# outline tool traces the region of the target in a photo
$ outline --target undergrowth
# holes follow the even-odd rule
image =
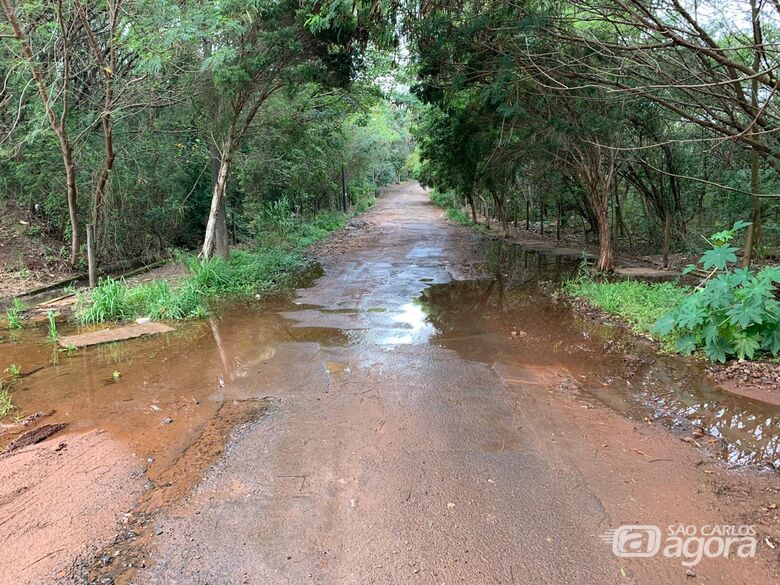
[[[429,196],[431,201],[446,211],[448,219],[461,225],[473,225],[473,221],[468,215],[461,210],[461,206],[457,200],[454,192],[443,192],[433,189]]]
[[[232,295],[264,295],[293,284],[296,275],[307,265],[304,249],[345,225],[348,218],[347,214],[323,211],[308,221],[296,220],[280,229],[264,230],[257,239],[255,250],[233,250],[228,261],[215,257],[203,263],[193,257],[183,259],[188,267],[188,275],[177,283],[172,284],[165,280],[157,280],[129,287],[123,279],[101,278],[97,287],[79,299],[76,311],[76,319],[83,324],[135,319],[141,317],[156,319],[181,319],[203,317],[209,314],[209,299]],[[277,219],[282,212],[277,207],[268,215]]]
[[[650,333],[658,319],[677,307],[689,292],[689,289],[670,282],[658,283],[651,283],[629,280],[614,282],[600,282],[589,276],[582,276],[577,279],[566,282],[563,287],[565,294],[584,299],[607,313],[621,318],[637,331],[643,333]]]

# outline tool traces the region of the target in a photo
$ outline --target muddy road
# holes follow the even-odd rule
[[[0,458],[1,583],[253,584],[428,584],[777,583],[780,578],[777,467],[780,463],[780,408],[729,394],[709,383],[698,364],[657,356],[653,348],[620,331],[577,316],[544,283],[572,275],[578,258],[546,257],[490,242],[446,220],[416,183],[388,188],[375,208],[317,251],[322,270],[291,299],[227,307],[217,319],[181,325],[175,333],[56,357],[34,336],[0,347],[4,362],[46,366],[21,379],[17,399],[27,412],[55,408],[52,419],[71,423],[66,434]],[[626,524],[669,526],[754,525],[759,541],[755,558],[706,558],[688,569],[678,557],[619,558],[600,536]]]

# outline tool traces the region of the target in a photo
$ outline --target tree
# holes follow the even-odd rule
[[[264,0],[252,1],[235,0],[207,7],[214,12],[202,21],[218,23],[218,27],[206,32],[203,66],[207,88],[202,95],[214,102],[207,107],[206,125],[213,158],[213,193],[201,255],[206,260],[212,255],[216,241],[218,254],[226,259],[229,253],[225,237],[216,238],[217,233],[225,233],[225,195],[233,158],[262,108],[273,95],[284,89],[290,90],[312,80],[328,81],[344,84],[349,78],[349,47],[334,53],[335,41],[334,30],[324,25],[317,27],[315,32],[306,26],[298,9],[298,3],[291,0],[276,1]]]
[[[57,137],[64,168],[71,233],[70,265],[74,268],[78,262],[80,238],[77,204],[78,192],[72,142],[68,129],[70,86],[72,78],[71,63],[71,40],[75,26],[74,19],[69,17],[62,0],[57,0],[54,19],[56,25],[55,40],[51,49],[40,53],[45,58],[43,63],[39,60],[38,51],[34,49],[30,37],[24,30],[29,27],[22,24],[19,13],[10,0],[2,0],[6,18],[36,87],[49,125]]]

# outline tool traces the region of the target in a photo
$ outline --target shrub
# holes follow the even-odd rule
[[[287,195],[283,195],[281,198],[267,204],[262,208],[260,220],[262,224],[268,227],[272,230],[281,238],[285,238],[292,229],[296,222],[296,217],[289,199]]]
[[[256,251],[234,250],[228,262],[216,256],[203,263],[194,257],[185,258],[179,257],[177,261],[187,263],[189,275],[177,283],[159,280],[130,287],[121,279],[101,278],[97,286],[85,297],[80,298],[76,312],[77,320],[84,324],[133,319],[140,317],[159,319],[181,319],[201,317],[208,314],[208,299],[228,295],[265,294],[294,282],[295,275],[308,264],[301,250],[312,243],[323,238],[346,223],[347,216],[339,212],[321,212],[307,222],[295,221],[283,238],[277,237],[260,242]],[[281,218],[287,217],[286,204],[268,208],[280,213]]]
[[[461,225],[470,225],[473,223],[470,217],[466,214],[462,212],[460,203],[456,199],[456,195],[451,191],[443,192],[433,189],[429,196],[432,202],[444,209],[449,219]]]
[[[750,224],[738,221],[733,228],[712,235],[713,246],[700,259],[703,268],[711,271],[707,278],[673,310],[659,319],[652,331],[663,337],[677,335],[675,350],[689,355],[700,348],[710,360],[722,362],[733,356],[751,359],[760,354],[778,355],[780,351],[780,303],[776,300],[777,284],[780,280],[780,267],[767,267],[754,275],[748,268],[735,268],[737,249],[729,244],[736,233]]]

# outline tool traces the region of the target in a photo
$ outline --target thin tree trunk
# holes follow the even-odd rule
[[[472,192],[467,195],[468,202],[471,210],[472,219],[475,224],[478,223],[476,208]]]
[[[71,248],[70,263],[71,267],[75,267],[78,261],[80,244],[80,238],[77,207],[78,192],[75,165],[65,122],[68,113],[67,100],[69,75],[70,77],[68,50],[67,45],[63,49],[63,86],[60,93],[63,101],[63,111],[59,119],[56,114],[50,101],[49,90],[28,39],[16,16],[15,10],[9,0],[0,0],[15,36],[21,47],[23,55],[28,62],[51,128],[57,136],[62,156],[66,180],[67,198],[71,231]],[[62,11],[62,4],[58,1],[58,17],[63,34],[63,42],[65,42],[65,28]]]
[[[347,213],[349,209],[349,201],[347,189],[346,184],[346,180],[345,167],[342,161],[341,168],[341,180],[342,202],[343,212]]]
[[[208,260],[211,256],[215,244],[217,228],[217,224],[219,217],[219,210],[225,195],[230,164],[231,148],[230,141],[224,149],[220,158],[220,162],[216,180],[213,190],[211,206],[207,224],[203,247],[201,253],[201,259]]]
[[[531,212],[530,205],[530,199],[526,199],[526,228],[525,226],[526,231],[530,231],[530,216]]]
[[[759,196],[760,190],[760,153],[754,145],[751,150],[751,182],[752,204],[751,224],[748,229],[741,265],[746,268],[751,265],[754,252],[760,245],[761,235],[761,200]],[[763,48],[763,41],[759,21],[759,9],[757,0],[751,0],[751,11],[754,48],[754,68],[759,68],[761,64],[761,52]],[[761,112],[759,108],[758,81],[753,78],[751,88],[751,105],[756,117],[752,124],[754,139],[759,140],[756,130]]]
[[[604,205],[597,205],[595,209],[598,226],[599,248],[599,256],[596,266],[596,270],[600,272],[604,272],[612,270],[613,264],[613,254],[610,229],[608,208],[606,204]]]
[[[104,137],[104,162],[94,190],[92,213],[92,223],[95,227],[95,234],[93,240],[95,251],[97,250],[97,229],[100,211],[105,197],[106,188],[114,163],[116,156],[113,143],[113,122],[111,113],[114,107],[115,96],[114,85],[117,63],[114,37],[116,33],[118,14],[120,7],[119,2],[108,2],[109,18],[109,42],[107,54],[100,46],[90,25],[84,6],[77,0],[74,5],[78,13],[89,43],[105,81],[104,109],[101,115],[101,121]]]
[[[760,245],[761,235],[761,224],[762,220],[760,190],[760,155],[756,148],[752,148],[751,155],[751,183],[752,203],[751,224],[748,228],[743,252],[742,267],[748,267],[751,265],[754,252]]]
[[[671,212],[667,202],[667,207],[665,211],[664,221],[663,246],[663,267],[668,269],[669,263],[669,258],[671,239],[671,227],[672,219]]]
[[[68,140],[67,134],[59,135],[58,136],[62,153],[66,177],[68,209],[71,228],[71,248],[70,263],[71,267],[75,268],[78,262],[80,245],[80,238],[77,205],[78,191],[76,180],[76,171],[75,164],[73,160],[72,149]]]

